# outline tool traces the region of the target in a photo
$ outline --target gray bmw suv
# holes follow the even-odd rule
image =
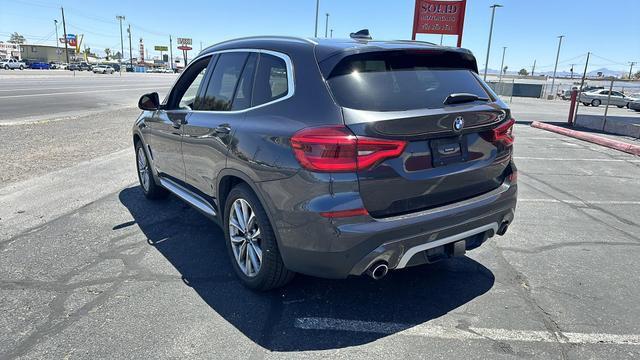
[[[253,37],[219,43],[201,52],[183,71],[162,103],[157,93],[143,94],[138,105],[143,111],[132,128],[140,184],[147,198],[154,199],[173,193],[215,221],[224,229],[228,254],[239,278],[250,288],[265,290],[285,285],[296,272],[320,277],[335,278],[366,274],[378,280],[388,272],[464,254],[496,234],[503,235],[514,218],[517,172],[512,159],[514,122],[508,108],[478,76],[476,60],[468,50],[407,41],[375,41],[368,39],[308,39],[284,37]]]

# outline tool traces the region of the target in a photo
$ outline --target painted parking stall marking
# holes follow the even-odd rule
[[[582,333],[576,332],[556,332],[529,330],[519,330],[492,328],[472,327],[464,329],[427,324],[413,325],[394,323],[351,320],[314,317],[296,318],[294,326],[299,329],[312,330],[345,331],[384,334],[395,334],[409,336],[417,336],[453,340],[481,340],[527,342],[540,342],[578,344],[593,344],[640,345],[640,334]]]

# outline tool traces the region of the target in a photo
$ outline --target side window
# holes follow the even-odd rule
[[[204,78],[205,73],[211,59],[211,57],[207,57],[197,61],[197,62],[190,66],[182,76],[174,88],[174,92],[171,97],[169,105],[171,109],[178,109],[191,110],[198,104],[194,104],[198,90]]]
[[[267,54],[260,54],[255,79],[253,94],[253,100],[252,105],[255,106],[269,102],[285,96],[288,92],[287,68],[284,60],[275,56]]]
[[[251,53],[246,63],[242,72],[232,104],[231,110],[242,110],[251,107],[252,91],[254,78],[258,55],[257,53]]]
[[[235,90],[248,55],[247,53],[235,52],[221,54],[216,64],[202,99],[198,99],[198,110],[226,111],[230,110]]]

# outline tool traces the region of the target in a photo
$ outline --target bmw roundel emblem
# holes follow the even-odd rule
[[[456,117],[453,123],[453,129],[456,131],[460,131],[463,129],[464,125],[464,118],[461,116],[457,116],[459,117]]]

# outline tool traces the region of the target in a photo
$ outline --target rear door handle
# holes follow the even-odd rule
[[[219,134],[229,134],[231,131],[231,127],[227,124],[222,124],[215,128],[214,131]]]

